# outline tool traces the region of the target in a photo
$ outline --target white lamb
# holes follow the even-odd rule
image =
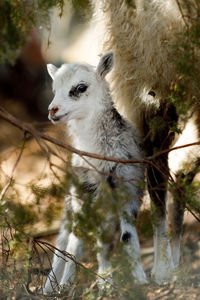
[[[141,139],[136,127],[127,121],[118,113],[113,104],[108,84],[105,80],[106,74],[112,69],[114,61],[113,52],[108,52],[102,56],[97,68],[87,64],[78,63],[70,64],[64,64],[58,69],[53,65],[49,64],[47,67],[49,73],[53,80],[53,89],[55,93],[55,97],[49,106],[49,119],[55,124],[62,122],[66,123],[72,139],[73,146],[81,150],[109,157],[121,159],[142,159],[143,153],[140,147]],[[138,186],[138,181],[144,181],[144,168],[139,164],[124,164],[86,157],[88,161],[88,163],[80,156],[73,154],[72,163],[74,167],[80,167],[77,172],[80,181],[85,187],[85,191],[92,193],[94,203],[97,198],[102,186],[103,181],[108,183],[113,191],[121,184],[118,178],[123,178],[127,190],[128,200],[120,209],[118,213],[119,220],[105,213],[105,219],[103,223],[101,236],[97,238],[98,251],[97,258],[99,266],[98,270],[98,274],[107,275],[108,281],[112,283],[111,265],[108,259],[108,255],[110,250],[110,245],[116,232],[117,223],[120,223],[121,234],[121,238],[128,261],[132,268],[132,274],[135,281],[141,283],[146,283],[147,280],[140,261],[140,248],[137,233],[134,224],[137,216],[141,201],[142,193]],[[54,255],[52,270],[49,275],[44,288],[45,293],[51,292],[58,287],[55,281],[55,277],[59,285],[63,285],[73,281],[75,273],[75,263],[68,259],[68,263]],[[77,261],[80,261],[82,256],[82,247],[83,241],[72,232],[68,232],[66,224],[68,220],[64,220],[57,241],[57,246],[60,250],[64,250],[75,256]],[[78,196],[75,187],[71,187],[70,195],[66,201],[66,211],[70,202],[74,214],[78,213],[82,208],[83,202]],[[105,233],[109,239],[104,240]],[[91,166],[95,166],[95,171]],[[96,171],[97,169],[101,174]]]

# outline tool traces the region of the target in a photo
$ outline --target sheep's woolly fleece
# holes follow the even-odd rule
[[[147,115],[148,111],[152,111],[152,107],[158,107],[161,99],[165,99],[169,92],[168,88],[170,83],[174,78],[176,73],[172,56],[172,47],[179,35],[184,29],[184,24],[176,0],[149,0],[147,1],[135,0],[135,7],[127,4],[128,1],[120,0],[108,0],[93,1],[94,11],[94,18],[99,26],[103,26],[103,38],[104,40],[103,51],[112,49],[115,53],[115,67],[111,77],[111,83],[113,95],[120,111],[137,124],[142,131],[142,126],[140,116],[140,112],[145,109]],[[155,97],[148,94],[152,89],[155,93]]]

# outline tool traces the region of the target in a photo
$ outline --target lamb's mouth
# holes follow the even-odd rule
[[[61,121],[62,119],[68,115],[68,113],[65,113],[65,114],[58,116],[50,116],[50,120],[54,121],[55,122]]]

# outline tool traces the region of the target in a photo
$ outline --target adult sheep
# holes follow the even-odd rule
[[[198,17],[200,10],[200,2],[191,0],[186,2],[178,0],[137,0],[133,1],[121,0],[100,0],[93,1],[94,17],[99,27],[103,25],[104,44],[103,51],[111,49],[115,52],[115,67],[111,75],[110,80],[114,100],[119,110],[137,125],[144,137],[144,145],[147,156],[152,156],[161,151],[170,147],[174,143],[175,134],[179,125],[184,130],[186,118],[193,127],[191,134],[187,136],[187,143],[199,141],[199,106],[198,101],[199,89],[197,83],[199,79],[198,71],[199,63],[198,43],[194,40],[198,38],[197,29],[199,25]],[[152,275],[155,280],[159,284],[169,280],[174,269],[178,266],[180,255],[180,240],[185,200],[180,192],[170,210],[169,217],[171,217],[172,233],[171,246],[168,236],[166,217],[166,193],[169,176],[175,180],[179,175],[184,162],[190,160],[188,183],[192,181],[198,168],[199,146],[193,147],[185,150],[190,157],[184,155],[184,150],[180,150],[180,154],[170,154],[171,158],[176,155],[176,163],[170,163],[170,171],[168,164],[168,151],[161,156],[156,156],[155,162],[157,167],[147,166],[147,180],[149,193],[154,207],[153,214],[154,240],[155,254]],[[184,142],[182,137],[178,143]],[[185,131],[189,130],[187,125]]]

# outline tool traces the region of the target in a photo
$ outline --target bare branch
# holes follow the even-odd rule
[[[22,131],[30,133],[36,140],[42,149],[45,154],[47,152],[43,145],[42,146],[41,140],[44,140],[51,143],[56,145],[80,156],[85,160],[87,159],[83,156],[85,156],[96,159],[109,161],[119,163],[128,164],[133,163],[148,164],[156,168],[157,169],[164,175],[164,170],[162,170],[157,162],[156,162],[159,157],[172,151],[187,147],[195,146],[196,145],[200,145],[200,142],[192,143],[172,148],[166,149],[157,153],[152,156],[148,158],[142,159],[124,159],[109,157],[102,156],[97,154],[91,153],[85,151],[81,151],[77,149],[66,143],[64,143],[43,133],[38,131],[30,124],[23,122],[16,118],[12,115],[7,112],[4,108],[0,106],[0,117],[17,127]],[[51,153],[55,155],[55,151],[54,152],[51,148]],[[46,145],[48,147],[48,151],[49,149],[48,145]],[[90,166],[93,167],[93,165]]]
[[[12,169],[11,173],[9,177],[9,179],[7,183],[3,189],[2,190],[0,196],[0,200],[1,202],[3,198],[10,186],[12,182],[14,172],[22,156],[26,140],[26,132],[25,130],[23,142],[20,152],[14,165]]]
[[[30,133],[37,140],[38,138],[43,139],[47,141],[65,149],[82,157],[85,156],[90,157],[96,159],[127,164],[134,163],[146,164],[147,163],[153,165],[152,161],[147,159],[140,159],[142,160],[134,159],[127,159],[129,160],[110,157],[102,156],[97,154],[91,153],[85,151],[81,151],[77,149],[66,143],[64,143],[58,140],[38,131],[30,124],[23,122],[16,118],[5,110],[5,109],[0,106],[0,117],[5,120],[17,127],[21,130]]]
[[[176,0],[177,5],[178,7],[183,20],[187,28],[189,27],[188,23],[187,22],[184,14],[179,0]],[[186,2],[187,4],[187,1]]]

